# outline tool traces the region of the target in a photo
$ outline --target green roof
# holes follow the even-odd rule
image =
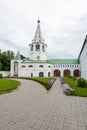
[[[52,59],[50,60],[52,64],[79,64],[79,60],[77,59]]]
[[[41,63],[45,64],[43,63],[54,64],[80,64],[79,59],[52,59],[44,61],[45,60],[33,60],[29,59],[25,59],[24,58],[23,63]]]
[[[28,63],[44,63],[42,64],[46,63],[50,64],[51,62],[49,60],[43,61],[45,60],[34,60],[28,59],[30,60],[24,59],[23,62]]]
[[[18,50],[17,54],[14,59],[17,60],[21,60],[20,52]]]

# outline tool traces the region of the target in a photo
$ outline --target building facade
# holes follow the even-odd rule
[[[84,45],[84,49],[82,50],[80,55],[78,59],[47,59],[47,43],[46,45],[45,41],[42,36],[40,25],[40,20],[38,20],[37,23],[37,27],[34,38],[33,39],[31,44],[29,44],[29,58],[21,59],[21,57],[19,51],[18,52],[16,56],[12,61],[11,59],[11,73],[10,71],[11,76],[26,77],[58,77],[71,76],[80,77],[80,73],[83,78],[84,76],[82,75],[86,75],[85,78],[87,78],[87,75],[82,73],[84,73],[85,70],[87,73],[87,62],[85,63],[82,60],[83,51],[86,51],[86,55],[87,53],[87,44]],[[86,68],[82,67],[83,64],[85,64],[85,67]],[[87,54],[86,57],[87,59]],[[81,61],[81,65],[80,63]],[[84,68],[84,70],[82,69]]]
[[[81,77],[85,78],[86,80],[87,78],[87,35],[86,37],[83,44],[82,48],[79,55],[80,63],[81,68],[80,66],[81,73]]]

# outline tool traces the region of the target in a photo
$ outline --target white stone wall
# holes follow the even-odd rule
[[[18,71],[18,76],[21,77],[39,77],[39,73],[42,72],[44,73],[44,77],[48,77],[48,73],[50,72],[50,77],[53,77],[54,75],[54,71],[56,70],[60,70],[60,74],[61,72],[60,76],[63,77],[64,75],[64,70],[70,70],[70,75],[73,76],[74,70],[80,70],[80,64],[55,64],[51,65],[53,64],[43,63],[34,63],[24,62],[21,60],[12,60],[11,63],[11,76],[14,76],[15,75],[14,66],[14,62],[18,62],[18,69],[17,67]],[[29,65],[32,65],[32,67],[29,67]],[[39,67],[42,66],[44,67]]]
[[[1,74],[2,72],[2,76],[5,77],[9,77],[10,75],[10,71],[0,71]]]
[[[34,78],[35,77],[39,77],[39,73],[42,72],[44,73],[44,77],[48,77],[48,73],[50,72],[50,76],[52,77],[53,76],[52,73],[52,65],[48,64],[35,63],[29,64],[31,63],[21,63],[19,68],[18,76],[21,77],[31,77],[32,74]],[[21,66],[23,65],[26,67],[22,68]],[[29,65],[32,65],[34,67],[29,67]],[[43,67],[38,67],[41,65],[43,65]],[[50,69],[49,67],[50,65]]]
[[[86,80],[87,78],[87,40],[80,56],[80,60],[81,68],[81,77],[85,78]]]

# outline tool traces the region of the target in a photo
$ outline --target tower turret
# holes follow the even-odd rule
[[[30,59],[37,60],[47,60],[47,54],[46,50],[47,46],[44,42],[45,42],[42,36],[40,25],[40,20],[37,20],[37,27],[34,38],[33,39],[31,44],[29,44],[29,49]]]

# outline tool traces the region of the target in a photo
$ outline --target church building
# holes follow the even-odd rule
[[[87,60],[84,59],[87,59],[87,36],[86,38],[81,51],[79,55],[78,59],[47,59],[47,43],[46,45],[45,41],[42,36],[40,25],[40,20],[38,20],[37,23],[37,27],[34,38],[33,37],[32,43],[29,44],[29,58],[21,59],[21,57],[19,51],[13,60],[11,60],[11,70],[10,72],[11,76],[26,77],[56,77],[73,76],[78,77],[82,76],[82,77],[87,79]]]

